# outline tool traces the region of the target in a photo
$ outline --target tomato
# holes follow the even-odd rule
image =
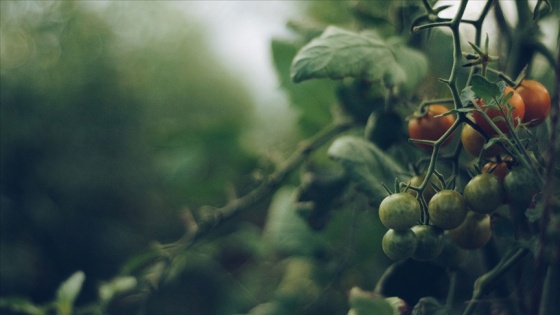
[[[389,229],[385,234],[382,239],[382,248],[385,254],[390,258],[394,260],[402,260],[411,257],[415,251],[418,243],[416,236],[411,229],[397,230]]]
[[[428,211],[431,223],[436,226],[442,229],[449,230],[457,227],[464,221],[467,211],[465,202],[461,194],[453,190],[442,190],[434,195],[428,205]]]
[[[478,158],[486,142],[485,138],[478,132],[474,128],[467,124],[465,124],[462,130],[461,137],[461,141],[465,150],[471,155]],[[501,154],[503,150],[501,146],[497,144],[492,144],[484,153],[483,157],[489,158]]]
[[[412,139],[430,140],[433,141],[437,140],[453,125],[455,118],[451,115],[437,117],[433,117],[449,111],[448,108],[442,105],[437,104],[435,105],[429,105],[427,113],[423,116],[410,119],[408,123],[408,128],[409,134]],[[417,146],[428,151],[432,149],[431,145],[416,143]],[[452,133],[444,142],[442,146],[447,145],[453,137]]]
[[[400,193],[393,194],[383,199],[379,207],[379,216],[382,223],[389,229],[393,229],[400,230],[409,229],[417,223],[421,215],[421,207],[415,197],[410,194],[402,192]]]
[[[427,203],[428,203],[436,192],[432,186],[432,183],[436,185],[438,184],[438,182],[432,174],[430,181],[424,190],[422,195]],[[419,187],[422,183],[425,177],[425,173],[424,175],[419,175],[415,176],[410,179],[410,185],[412,186]],[[417,192],[413,190],[408,190],[408,194],[409,193],[416,197],[417,196]]]
[[[514,108],[512,113],[513,123],[513,127],[517,126],[519,120],[523,119],[525,112],[525,105],[521,96],[511,87],[506,87],[504,91],[504,96],[512,92],[513,94],[509,101],[510,105]],[[497,120],[494,118],[500,117],[504,118],[498,108],[486,109],[486,114],[492,119],[500,131],[504,133],[509,133],[509,129],[506,122],[503,120]],[[485,119],[481,113],[477,111],[474,111],[473,116],[476,123],[487,135],[492,136],[496,135],[497,133]],[[477,103],[483,111],[487,105],[479,98]],[[505,106],[503,108],[506,118],[508,114],[508,110]]]
[[[509,161],[511,161],[511,158],[507,158],[502,161],[503,162],[498,163],[494,162],[489,162],[484,165],[482,169],[482,173],[487,173],[491,174],[495,176],[502,182],[503,182],[505,177],[509,171],[508,162]]]
[[[533,197],[541,190],[535,181],[535,176],[527,169],[523,167],[518,167],[511,170],[504,178],[504,186],[507,198],[513,204],[525,209],[531,205]]]
[[[441,252],[443,248],[443,231],[436,227],[428,225],[417,225],[411,228],[418,240],[418,244],[412,258],[416,260],[423,261],[433,260],[437,258]]]
[[[527,123],[530,128],[538,125],[544,121],[548,115],[551,107],[551,99],[548,91],[542,84],[537,81],[531,80],[523,80],[516,90],[523,100],[525,105],[525,114],[522,121],[523,123]]]
[[[468,182],[464,189],[463,197],[468,207],[474,212],[482,214],[488,214],[495,210],[499,206],[501,205],[504,197],[503,185],[497,177],[487,173],[483,173],[475,176]]]
[[[490,224],[490,216],[486,214],[478,214],[473,212],[469,212],[464,222],[458,227],[448,232],[451,239],[456,245],[462,248],[471,250],[483,247],[492,237],[492,232]]]

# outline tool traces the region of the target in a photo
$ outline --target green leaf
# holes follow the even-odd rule
[[[83,283],[85,279],[85,275],[83,271],[78,271],[72,275],[65,281],[60,285],[57,291],[56,296],[56,302],[60,315],[67,315],[71,314],[74,303],[81,290]]]
[[[381,201],[387,195],[382,185],[391,186],[395,179],[399,175],[405,174],[403,168],[395,162],[393,158],[388,155],[375,145],[361,138],[353,136],[344,136],[335,140],[328,149],[328,156],[333,159],[339,161],[349,174],[359,189],[368,195],[377,206]]]
[[[400,82],[400,91],[404,94],[410,94],[415,92],[417,87],[422,81],[426,75],[428,70],[428,60],[422,52],[405,46],[399,39],[393,39],[396,43],[389,46],[396,59],[395,67],[391,70],[390,68],[387,76],[394,77],[392,81]]]
[[[476,96],[485,100],[491,100],[495,98],[500,96],[503,91],[499,85],[495,83],[488,81],[485,77],[478,75],[474,75],[471,81],[472,90]]]
[[[347,77],[358,77],[373,81],[384,78],[388,71],[395,68],[396,60],[390,48],[379,36],[371,31],[360,33],[356,33],[331,26],[323,32],[321,36],[311,41],[298,52],[292,63],[291,76],[295,83],[310,79],[319,78],[341,79]]]
[[[299,125],[304,136],[312,136],[332,120],[332,118],[329,106],[336,102],[335,89],[335,82],[328,80],[311,80],[297,84],[292,81],[290,75],[290,65],[300,47],[298,44],[281,40],[272,40],[271,47],[273,60],[281,86],[287,93],[291,105],[299,111]]]
[[[39,307],[34,304],[29,300],[25,298],[19,297],[8,297],[6,298],[0,298],[0,309],[7,309],[13,312],[26,314],[33,315],[42,315],[46,313]]]

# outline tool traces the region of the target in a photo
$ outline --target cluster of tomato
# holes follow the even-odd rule
[[[507,158],[497,162],[487,162],[482,173],[475,176],[465,186],[462,194],[455,190],[443,188],[436,193],[429,184],[422,194],[427,205],[428,224],[417,224],[422,216],[422,208],[413,191],[395,193],[385,198],[381,203],[379,209],[380,220],[389,229],[382,239],[382,248],[388,257],[395,260],[400,260],[411,257],[417,260],[435,260],[444,248],[446,233],[455,245],[465,249],[475,249],[484,246],[492,237],[489,215],[505,201],[528,207],[533,197],[539,189],[531,180],[527,180],[531,176],[529,171],[522,167],[516,167],[510,170],[511,160]],[[549,93],[543,85],[534,80],[524,80],[515,90],[507,86],[503,95],[513,94],[509,99],[514,127],[519,121],[530,127],[536,126],[545,120],[549,112],[551,104]],[[445,106],[437,104],[428,106],[427,111],[423,116],[414,118],[408,122],[410,138],[435,141],[442,137],[456,121],[453,115],[437,116],[449,111]],[[475,157],[479,157],[486,142],[484,137],[468,124],[464,124],[461,141],[466,151]],[[480,98],[477,103],[494,122],[496,127],[505,135],[510,131],[505,119],[493,119],[503,115],[498,108],[485,108],[486,104]],[[479,111],[474,111],[472,117],[476,125],[490,137],[494,137],[499,134],[485,119]],[[488,158],[497,156],[502,153],[502,146],[494,145],[484,151],[483,157]],[[411,179],[410,185],[418,187],[425,178],[417,176]],[[423,143],[416,143],[420,148],[431,150],[433,146]],[[453,135],[451,134],[442,145],[447,145]],[[508,118],[508,108],[503,108]]]

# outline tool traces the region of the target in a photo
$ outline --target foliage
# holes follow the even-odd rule
[[[558,9],[551,1],[516,1],[517,24],[507,24],[499,1],[478,2],[481,9],[475,21],[464,17],[469,1],[463,0],[448,8],[431,1],[346,1],[305,3],[306,23],[291,21],[292,40],[272,40],[272,59],[282,87],[299,115],[301,143],[283,162],[261,169],[239,143],[247,118],[239,113],[248,99],[234,83],[180,38],[180,31],[164,28],[152,30],[149,43],[123,35],[136,21],[127,21],[110,9],[127,3],[112,3],[107,9],[107,20],[75,3],[66,3],[43,10],[39,19],[3,19],[2,30],[22,58],[3,51],[9,61],[2,69],[2,134],[2,182],[2,219],[2,241],[18,261],[29,254],[48,266],[41,269],[30,265],[2,267],[1,310],[16,314],[292,314],[550,314],[558,308],[559,211],[558,106],[553,106],[541,125],[534,125],[513,114],[515,89],[528,77],[543,83],[552,97],[551,104],[558,104],[557,56],[536,37],[546,19],[558,19]],[[425,116],[436,103],[442,110],[429,119],[449,121],[440,131],[427,123],[417,137],[405,132],[405,121]],[[468,127],[481,136],[477,157],[465,152],[460,136]],[[28,42],[47,43],[46,35],[57,40],[59,55],[30,53]],[[51,276],[42,289],[25,283],[21,274],[38,269]],[[506,163],[503,179],[481,173],[484,165]],[[494,17],[499,27],[482,40],[482,24]],[[552,72],[539,77],[534,68],[540,56]],[[228,184],[241,192],[225,199],[221,191]],[[169,10],[157,9],[148,17],[169,19]],[[474,27],[474,39],[464,34],[464,24]],[[494,55],[489,37],[502,44]],[[113,220],[120,220],[113,233],[105,227]],[[3,9],[23,8],[14,2],[5,2]],[[442,18],[440,12],[453,9],[453,18]],[[257,170],[258,178],[242,177],[252,169]],[[27,277],[34,283],[42,278],[38,272]],[[398,207],[406,200],[414,211]],[[29,232],[32,240],[17,240]],[[479,196],[492,199],[480,204]],[[393,219],[386,228],[386,215]],[[3,249],[2,262],[9,260]],[[22,244],[23,254],[14,250]]]

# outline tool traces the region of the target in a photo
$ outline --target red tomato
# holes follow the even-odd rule
[[[409,120],[408,125],[409,134],[412,139],[430,140],[433,141],[437,140],[453,125],[455,118],[451,115],[437,117],[433,117],[449,111],[449,109],[442,105],[437,104],[428,106],[428,111],[423,117],[416,117]],[[426,150],[431,150],[432,146],[425,144],[416,143],[417,146]],[[442,146],[447,145],[453,137],[452,133],[444,142]]]

